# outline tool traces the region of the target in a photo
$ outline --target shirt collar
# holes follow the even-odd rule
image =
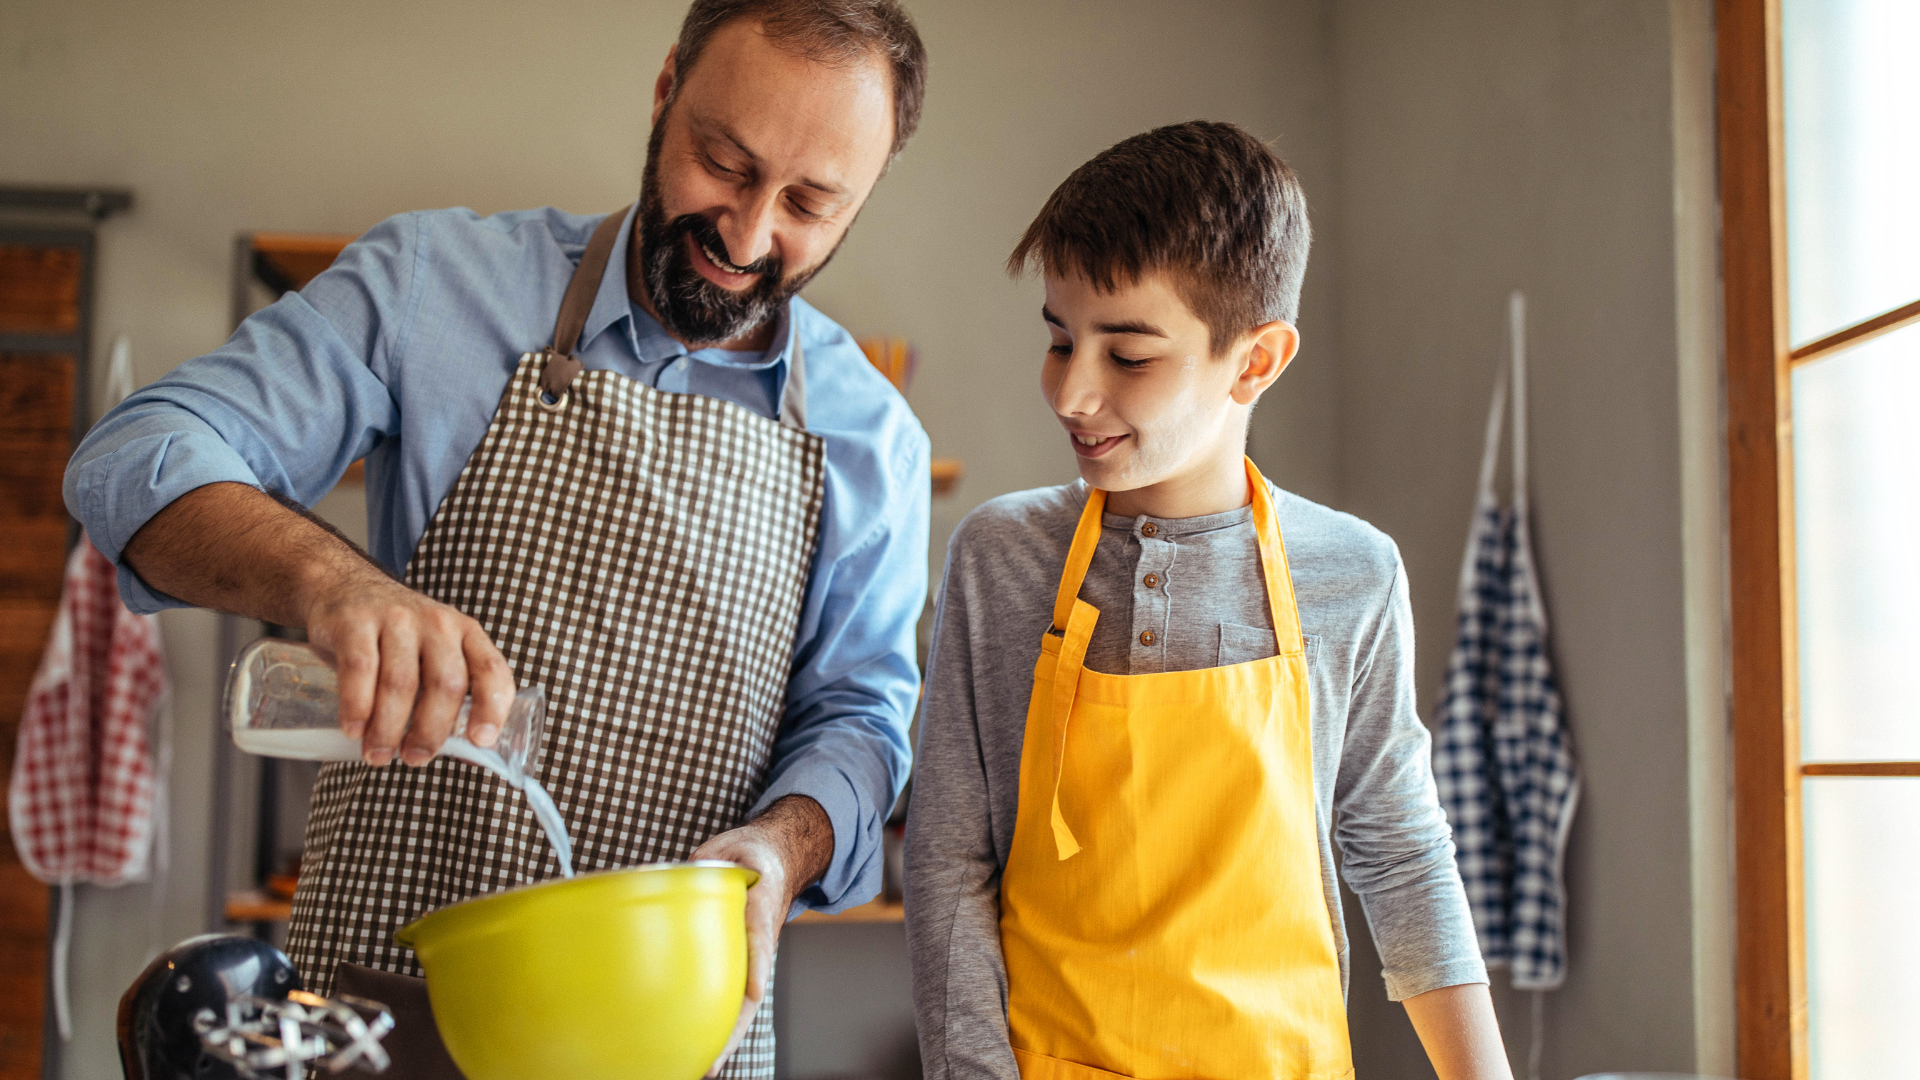
[[[783,370],[797,335],[797,322],[791,301],[782,308],[770,348],[764,354],[705,348],[691,351],[665,331],[659,323],[630,299],[627,280],[628,255],[637,216],[637,202],[627,209],[578,346],[581,350],[599,334],[625,318],[626,339],[635,357],[645,364],[686,355],[702,361],[745,370],[761,370],[778,366]]]

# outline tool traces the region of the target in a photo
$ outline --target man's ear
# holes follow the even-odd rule
[[[656,79],[650,125],[657,125],[666,106],[672,95],[675,86],[677,42],[670,46],[661,71]]]
[[[1243,340],[1244,358],[1241,362],[1241,370],[1233,385],[1231,396],[1239,404],[1252,405],[1277,379],[1297,353],[1300,345],[1300,336],[1297,328],[1288,322],[1276,320],[1255,328]]]

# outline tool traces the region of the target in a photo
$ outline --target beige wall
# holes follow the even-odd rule
[[[623,206],[638,189],[649,89],[683,5],[575,1],[537,7],[516,3],[146,4],[117,0],[16,0],[0,8],[0,178],[8,182],[124,185],[136,191],[136,209],[102,229],[96,340],[131,334],[140,382],[218,344],[228,331],[230,240],[241,229],[356,232],[387,215],[421,207],[468,205],[484,212],[549,203],[582,212]],[[1037,397],[1038,288],[1006,281],[999,264],[1052,185],[1101,147],[1152,125],[1198,116],[1234,120],[1271,139],[1300,167],[1326,237],[1332,234],[1332,87],[1322,5],[1314,0],[1045,4],[990,0],[920,0],[911,4],[935,60],[923,131],[881,185],[837,261],[808,295],[857,334],[903,334],[921,348],[921,372],[911,398],[941,455],[964,458],[969,473],[957,496],[935,507],[935,561],[960,514],[995,493],[1069,479],[1072,460]],[[84,891],[75,943],[76,1040],[68,1050],[68,1078],[117,1076],[110,1036],[115,999],[151,949],[201,930],[215,677],[212,616],[184,611],[163,618],[177,695],[174,868],[153,925],[154,890]],[[1336,410],[1331,245],[1323,242],[1314,260],[1303,318],[1308,347],[1256,420],[1254,452],[1278,481],[1319,499],[1333,497]]]
[[[1689,702],[1682,531],[1680,312],[1676,306],[1675,141],[1669,0],[1542,4],[1528,0],[1345,0],[1335,5],[1342,357],[1339,489],[1344,505],[1397,537],[1408,564],[1419,636],[1422,707],[1430,712],[1451,644],[1456,580],[1492,379],[1505,350],[1505,295],[1516,287],[1529,294],[1534,538],[1553,626],[1552,648],[1586,785],[1569,846],[1570,962],[1566,987],[1546,999],[1542,1077],[1620,1070],[1691,1071],[1696,1059],[1689,778]],[[1353,1007],[1360,1076],[1428,1077],[1403,1016],[1356,992]],[[1516,1065],[1525,1065],[1531,1002],[1496,979],[1496,997]]]

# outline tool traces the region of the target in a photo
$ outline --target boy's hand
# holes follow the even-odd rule
[[[735,1029],[706,1076],[715,1077],[744,1038],[764,998],[779,936],[795,898],[824,874],[832,858],[834,843],[831,821],[817,802],[805,796],[793,795],[780,799],[747,825],[714,836],[692,853],[691,860],[726,860],[758,872],[759,880],[747,893],[746,916],[749,962],[746,996]]]

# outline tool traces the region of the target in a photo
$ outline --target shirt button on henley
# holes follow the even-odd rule
[[[1147,646],[1153,645],[1157,637],[1152,630],[1142,631],[1139,639],[1142,645]]]
[[[1157,588],[1160,583],[1158,575],[1150,573],[1145,576],[1143,583],[1146,588],[1151,589]]]
[[[1146,522],[1140,528],[1142,534],[1147,537],[1153,537],[1157,535],[1159,528],[1157,524],[1152,522]]]

